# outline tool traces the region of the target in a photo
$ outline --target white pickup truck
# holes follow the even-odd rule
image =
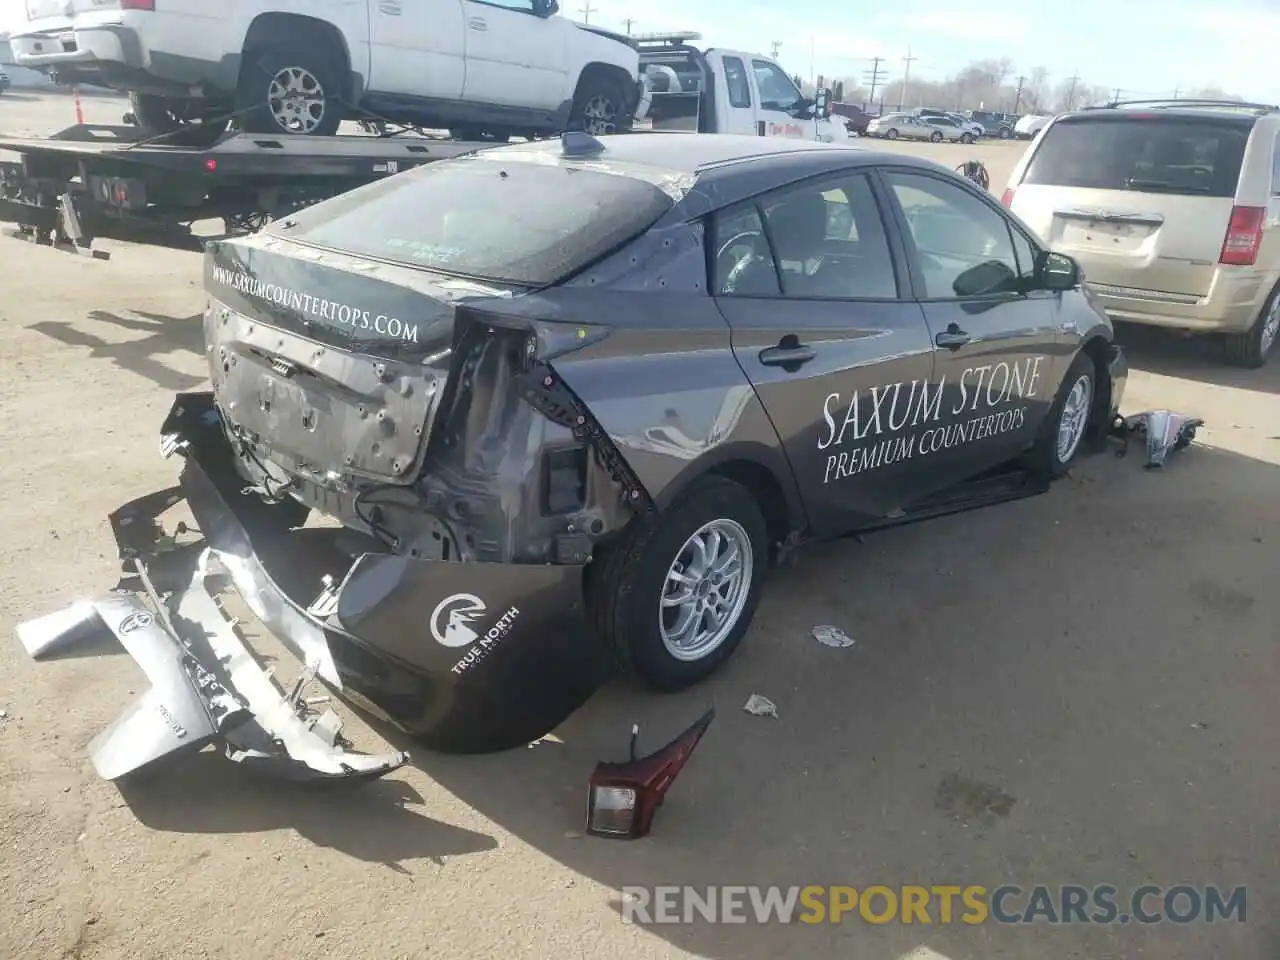
[[[195,122],[212,138],[223,133],[233,116],[245,132],[332,135],[343,119],[360,115],[451,131],[466,140],[554,134],[571,127],[598,134],[630,129],[641,97],[638,51],[627,38],[559,17],[557,0],[74,0],[27,0],[27,22],[9,37],[15,63],[47,72],[61,83],[91,82],[129,92],[136,121],[148,133],[168,133]]]
[[[776,61],[766,56],[719,48],[701,50],[691,44],[700,38],[697,33],[647,34],[635,38],[639,45],[642,77],[650,102],[640,127],[683,131],[784,137],[843,143],[851,137],[842,119],[830,115],[831,90],[821,90],[813,100],[804,96],[794,81]]]

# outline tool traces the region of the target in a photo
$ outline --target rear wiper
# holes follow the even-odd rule
[[[1211,188],[1187,184],[1180,184],[1167,181],[1136,178],[1127,178],[1124,182],[1125,189],[1138,190],[1164,190],[1187,193],[1209,193]]]

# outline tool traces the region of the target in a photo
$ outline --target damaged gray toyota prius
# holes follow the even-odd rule
[[[830,538],[1038,493],[1112,429],[1127,370],[1111,328],[1070,258],[1048,251],[1023,224],[974,185],[931,162],[857,148],[738,136],[567,134],[562,140],[507,146],[425,166],[301,211],[250,237],[212,243],[207,252],[205,334],[213,390],[179,395],[162,429],[162,452],[182,458],[180,485],[130,503],[111,517],[129,578],[124,592],[23,624],[19,634],[34,657],[93,627],[115,633],[153,685],[91,748],[100,774],[113,778],[183,749],[219,741],[234,759],[313,777],[378,776],[406,758],[347,751],[332,716],[312,717],[298,691],[314,678],[437,749],[466,752],[506,749],[545,735],[618,668],[660,691],[700,682],[730,656],[749,627],[769,567],[806,539]],[[306,667],[290,692],[280,689],[249,650],[221,598],[235,595]],[[199,537],[162,537],[158,515],[184,499]]]

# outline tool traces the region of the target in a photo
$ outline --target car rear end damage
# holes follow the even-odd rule
[[[162,451],[182,459],[180,486],[164,499],[147,498],[126,508],[121,557],[166,587],[141,590],[139,605],[94,607],[108,624],[149,615],[146,649],[116,624],[114,630],[163,694],[144,696],[107,735],[100,771],[114,776],[198,743],[222,740],[234,758],[272,756],[289,769],[327,777],[393,769],[405,760],[399,753],[355,761],[326,738],[333,721],[309,717],[299,691],[313,678],[437,749],[467,753],[511,748],[545,735],[595,691],[611,664],[586,623],[583,573],[597,546],[653,506],[648,493],[599,423],[560,377],[556,360],[602,342],[609,328],[577,321],[522,283],[462,279],[416,266],[424,257],[456,255],[439,245],[414,253],[415,266],[336,253],[268,234],[211,245],[206,255],[205,338],[212,390],[178,397],[162,430]],[[296,656],[304,669],[288,696],[272,685],[210,594],[210,574],[222,571],[255,618]],[[202,541],[174,552],[155,517],[183,498]],[[213,676],[229,707],[216,716],[200,678]],[[244,723],[266,731],[265,748],[237,738]],[[55,621],[25,625],[26,636],[47,637]],[[39,656],[49,640],[27,644]],[[181,718],[169,703],[180,692]]]

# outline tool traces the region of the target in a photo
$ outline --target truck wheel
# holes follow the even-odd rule
[[[1012,134],[1010,129],[1006,127],[1002,127],[999,131],[999,138],[1003,140],[1007,140],[1011,138]]]
[[[1028,469],[1036,475],[1053,479],[1065,474],[1083,447],[1093,413],[1097,394],[1097,370],[1091,357],[1084,353],[1078,353],[1063,380],[1053,404],[1043,424],[1036,444],[1027,455],[1025,462]]]
[[[226,131],[229,121],[225,119],[214,122],[192,122],[187,114],[191,113],[189,102],[144,93],[130,92],[129,97],[132,115],[144,139],[183,131],[183,136],[170,138],[172,143],[177,144],[180,140],[185,144],[202,146],[211,144]]]
[[[605,74],[590,74],[580,81],[568,119],[568,128],[582,130],[594,136],[626,132],[631,129],[634,117],[627,112],[630,98],[621,84]]]
[[[608,547],[591,567],[587,588],[588,605],[598,636],[609,649],[619,668],[657,691],[677,691],[705,679],[733,653],[748,628],[757,606],[768,560],[768,532],[758,504],[745,487],[724,478],[712,476],[696,482],[671,508],[654,518],[639,518],[619,542]]]
[[[1251,329],[1245,332],[1227,335],[1225,339],[1225,359],[1229,365],[1253,369],[1263,367],[1280,336],[1280,287],[1276,288],[1268,299]]]
[[[241,126],[246,132],[319,136],[331,136],[336,133],[343,118],[341,73],[321,49],[306,50],[279,47],[247,51],[241,70],[238,94],[238,108],[241,113]]]

